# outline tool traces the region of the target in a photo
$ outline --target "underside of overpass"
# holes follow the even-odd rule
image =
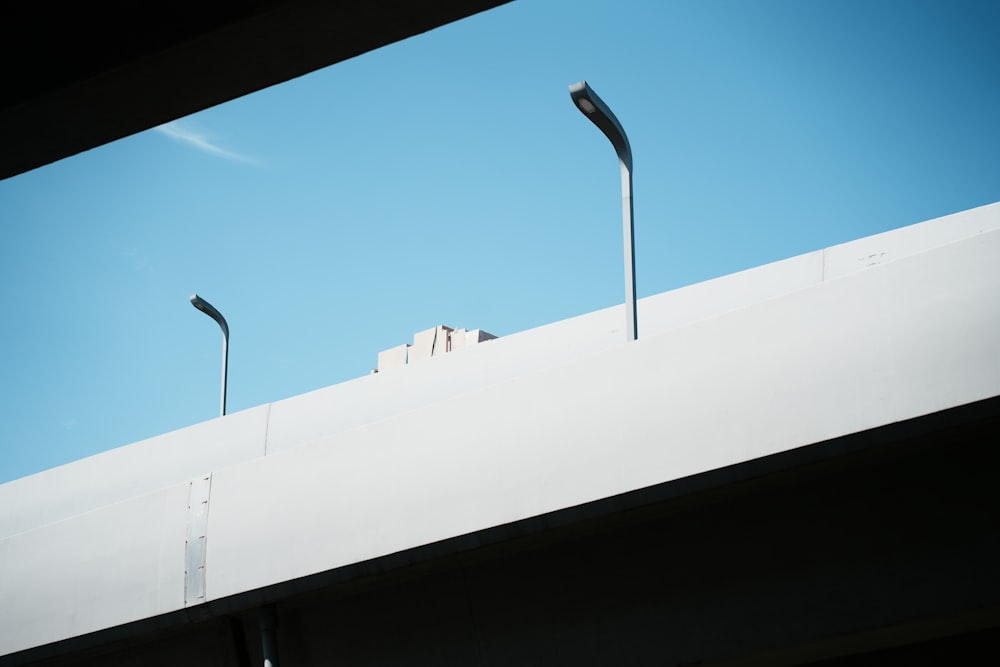
[[[279,664],[396,665],[821,665],[836,666],[961,664],[995,659],[1000,631],[999,502],[994,483],[1000,455],[995,445],[1000,419],[1000,400],[989,400],[542,516],[497,530],[488,530],[333,571],[250,595],[212,603],[218,615],[204,620],[152,619],[142,627],[122,628],[0,659],[2,663],[47,665],[261,665],[257,609],[261,602],[276,603]]]
[[[318,0],[227,0],[206,3],[189,0],[167,3],[146,3],[101,0],[83,3],[5,2],[0,10],[0,60],[6,64],[0,99],[0,180],[327,66],[499,5],[508,0],[369,0],[362,2],[326,2]]]

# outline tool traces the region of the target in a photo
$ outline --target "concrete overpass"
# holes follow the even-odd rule
[[[599,311],[183,429],[0,486],[0,665],[247,665],[262,662],[260,619],[276,632],[279,664],[618,665],[959,664],[994,648],[1000,631],[1000,505],[996,491],[1000,410],[1000,203],[814,252],[639,301],[642,340],[624,343],[621,307]]]

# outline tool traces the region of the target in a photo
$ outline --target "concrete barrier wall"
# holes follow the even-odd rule
[[[619,328],[623,308],[609,309],[464,349],[423,364],[358,380],[217,419],[0,486],[0,655],[174,611],[478,530],[1000,395],[1000,206],[995,205],[652,297],[640,302],[640,341],[626,345]],[[205,517],[191,503],[191,490],[210,473]],[[191,567],[201,567],[199,586],[191,586]],[[189,595],[203,585],[204,598]],[[191,546],[203,536],[205,550]]]
[[[226,596],[467,533],[1000,395],[1000,351],[994,343],[1000,324],[1000,231],[790,294],[512,379],[218,472],[214,478],[209,522],[208,597]]]

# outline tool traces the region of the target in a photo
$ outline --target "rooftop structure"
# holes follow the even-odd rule
[[[451,328],[443,325],[415,333],[413,344],[403,344],[378,353],[378,365],[374,372],[382,372],[422,361],[489,340],[496,339],[494,335],[479,329],[472,330]]]

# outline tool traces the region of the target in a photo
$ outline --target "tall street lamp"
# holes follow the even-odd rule
[[[228,351],[229,329],[226,321],[219,311],[208,302],[196,294],[194,294],[190,297],[190,301],[195,308],[206,314],[216,321],[220,327],[223,335],[221,395],[220,406],[220,416],[224,416],[226,412],[227,376]]]
[[[584,80],[569,86],[571,98],[580,111],[600,129],[612,143],[619,159],[621,172],[626,306],[626,341],[633,341],[637,339],[634,238],[634,227],[632,197],[632,156],[629,143],[622,126],[609,108]]]

